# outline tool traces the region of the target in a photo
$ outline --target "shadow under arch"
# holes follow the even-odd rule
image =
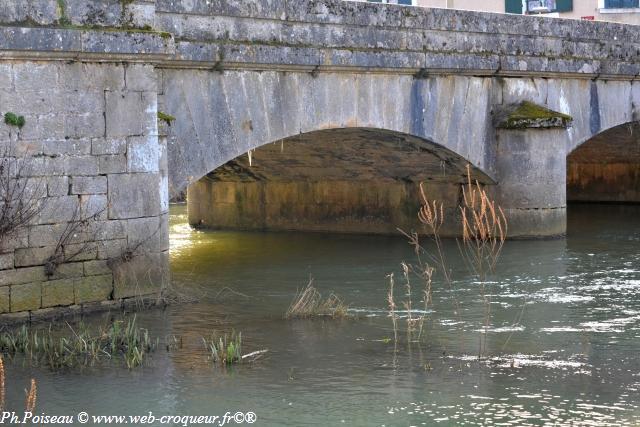
[[[640,203],[640,122],[636,121],[615,126],[605,130],[578,144],[567,156],[567,202],[624,203]]]
[[[398,227],[409,230],[418,228],[416,215],[419,204],[419,183],[424,183],[430,197],[443,202],[449,219],[443,228],[443,235],[458,235],[453,225],[461,195],[460,187],[467,179],[467,168],[469,164],[472,178],[485,185],[495,184],[493,179],[462,156],[440,145],[422,138],[390,130],[352,127],[318,130],[271,142],[225,163],[189,186],[188,195],[189,222],[194,226],[218,229],[318,231],[327,232],[382,234],[396,234]]]

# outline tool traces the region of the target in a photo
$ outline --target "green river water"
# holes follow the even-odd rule
[[[177,335],[183,339],[183,348],[169,353],[158,350],[146,366],[133,370],[111,365],[54,372],[16,362],[6,364],[10,406],[23,406],[23,390],[32,376],[39,381],[39,413],[71,415],[84,411],[92,415],[219,415],[239,411],[256,413],[256,426],[579,425],[640,425],[640,206],[571,206],[567,239],[508,242],[490,284],[492,315],[488,331],[486,358],[478,362],[478,344],[484,322],[483,307],[477,284],[458,260],[456,242],[445,243],[455,282],[451,290],[437,277],[423,343],[409,346],[402,340],[397,347],[387,339],[394,335],[386,307],[387,275],[394,271],[400,277],[400,262],[414,260],[411,249],[402,237],[387,237],[289,233],[194,232],[187,224],[184,206],[171,207],[171,255],[173,280],[177,287],[201,297],[199,302],[138,313],[139,322],[155,336]],[[354,320],[283,320],[283,315],[297,290],[305,285],[312,275],[317,288],[326,295],[333,291],[350,305]],[[267,356],[253,364],[222,368],[209,363],[200,337],[234,329],[243,333],[245,351],[269,349]],[[453,301],[459,301],[460,311],[455,313]],[[397,300],[404,298],[398,284]],[[107,314],[90,320],[98,323]],[[422,305],[417,294],[413,304]]]

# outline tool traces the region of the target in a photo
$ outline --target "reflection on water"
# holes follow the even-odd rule
[[[255,411],[259,425],[539,425],[574,424],[595,425],[637,425],[640,421],[640,272],[640,206],[574,206],[570,211],[568,239],[508,243],[490,288],[493,318],[488,329],[488,358],[479,362],[476,355],[485,319],[478,287],[457,260],[455,242],[448,242],[446,250],[456,281],[452,290],[436,284],[425,345],[395,347],[386,339],[394,334],[386,310],[387,273],[399,271],[399,262],[412,259],[412,252],[403,238],[312,234],[215,232],[192,231],[187,225],[184,207],[172,207],[171,230],[173,282],[202,296],[201,302],[140,314],[141,322],[159,336],[174,334],[183,336],[184,348],[173,353],[156,353],[150,366],[132,371],[111,366],[59,373],[12,364],[7,375],[14,406],[22,403],[21,391],[30,375],[40,379],[39,409],[49,413],[136,414],[152,411],[156,414],[223,414],[228,411]],[[359,320],[335,321],[286,321],[281,318],[296,290],[305,285],[311,274],[321,292],[336,292],[349,304]],[[269,348],[269,356],[255,365],[221,369],[206,364],[200,337],[214,330],[242,330],[247,351]]]

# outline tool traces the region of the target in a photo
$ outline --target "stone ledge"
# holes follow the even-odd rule
[[[434,51],[420,52],[401,50],[359,50],[235,43],[183,41],[177,41],[175,56],[158,64],[164,68],[203,68],[221,72],[225,70],[244,69],[292,71],[330,71],[397,72],[408,74],[450,74],[551,77],[592,78],[599,77],[608,79],[635,80],[640,74],[640,63],[609,60],[598,60],[579,58],[561,58],[534,56],[516,56],[501,54],[459,53]]]
[[[175,54],[175,44],[172,36],[157,32],[129,30],[103,30],[75,28],[69,29],[38,27],[22,27],[0,26],[0,55],[6,57],[8,53],[13,53],[19,57],[36,55],[41,58],[63,54],[80,58],[101,55],[101,59],[123,60],[122,56],[129,57],[138,57],[142,60],[147,61],[154,58],[166,58]]]
[[[569,115],[554,111],[542,106],[526,101],[517,104],[509,105],[499,110],[495,116],[495,126],[500,129],[522,129],[537,128],[541,129],[560,128],[568,128],[573,123],[573,118]]]

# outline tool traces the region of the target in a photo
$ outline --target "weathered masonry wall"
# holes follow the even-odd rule
[[[0,112],[25,116],[25,125],[21,128],[0,122],[0,146],[11,167],[20,166],[20,179],[25,181],[26,201],[40,205],[39,212],[28,225],[7,236],[0,248],[0,313],[14,313],[20,318],[36,318],[60,312],[61,306],[73,311],[89,311],[100,307],[118,305],[129,299],[158,294],[168,279],[167,263],[168,235],[166,227],[168,210],[166,142],[158,135],[156,75],[153,65],[116,62],[117,56],[104,55],[101,62],[64,60],[0,59]],[[80,45],[127,50],[128,34],[85,33],[80,31],[16,30],[14,41],[28,47],[42,36],[55,36],[42,43],[73,43],[76,39]],[[136,42],[147,48],[163,49],[160,38],[141,36]],[[128,53],[145,55],[132,49]]]
[[[255,182],[220,182],[204,178],[188,187],[188,208],[190,224],[195,227],[220,229],[299,231],[398,235],[398,228],[409,232],[413,230],[423,231],[416,218],[421,201],[417,184],[392,181],[354,181],[286,182],[277,181]],[[445,207],[447,221],[440,234],[448,237],[460,235],[457,209],[461,186],[449,183],[432,183],[424,186],[429,195],[443,202]]]

